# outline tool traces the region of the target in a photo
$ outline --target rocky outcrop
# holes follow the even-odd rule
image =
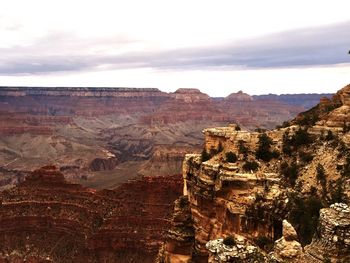
[[[319,104],[309,110],[305,112],[300,113],[293,121],[293,123],[297,123],[310,125],[314,125],[316,130],[326,129],[330,129],[333,131],[338,132],[347,131],[350,122],[349,111],[350,107],[349,103],[350,99],[350,85],[347,85],[336,93],[332,98],[322,98]]]
[[[54,262],[137,262],[142,258],[144,262],[153,262],[160,245],[164,239],[166,231],[169,226],[169,220],[172,209],[172,203],[179,195],[182,187],[180,176],[174,177],[144,178],[121,186],[115,190],[106,190],[98,191],[86,188],[79,185],[66,182],[63,175],[52,166],[47,166],[33,172],[17,187],[3,191],[0,195],[0,260],[12,260],[17,257],[20,261],[31,259],[46,260]]]
[[[183,168],[183,173],[185,185],[184,194],[187,195],[190,202],[196,237],[194,249],[195,256],[198,257],[198,262],[206,262],[208,254],[205,245],[210,240],[233,233],[252,237],[265,236],[274,239],[279,237],[279,231],[281,222],[267,215],[264,223],[260,222],[246,215],[246,212],[255,200],[257,193],[264,193],[268,187],[272,191],[268,194],[269,198],[274,199],[278,193],[278,188],[275,187],[279,180],[276,174],[272,173],[252,173],[239,171],[239,167],[235,164],[220,164],[213,161],[202,162],[200,154],[186,155]]]
[[[306,247],[306,252],[311,259],[322,261],[326,257],[332,259],[335,263],[338,258],[339,259],[345,260],[342,262],[346,262],[350,260],[350,207],[346,204],[340,203],[336,203],[327,208],[321,209],[320,213],[320,217],[317,236],[316,234],[313,239],[311,244]]]
[[[266,98],[258,96],[254,96],[254,98],[242,92],[234,93],[225,98],[220,101],[220,108],[231,116],[235,122],[243,126],[252,130],[256,128],[265,128],[272,129],[283,122],[292,118],[304,109],[306,109],[299,104],[293,105],[285,103],[275,98]]]
[[[4,190],[4,189],[13,187],[19,183],[24,181],[25,176],[30,172],[14,170],[12,170],[4,168],[0,168],[0,190]]]
[[[275,241],[274,251],[270,256],[270,260],[273,262],[296,262],[294,263],[301,262],[306,262],[305,256],[301,245],[298,241],[297,233],[291,224],[287,220],[283,220],[283,231],[282,238]]]
[[[225,244],[225,239],[210,240],[206,245],[206,246],[210,253],[208,261],[210,263],[220,262],[218,263],[227,262],[243,262],[250,263],[261,262],[265,262],[266,258],[265,257],[258,248],[249,243],[244,237],[236,235],[231,244]]]

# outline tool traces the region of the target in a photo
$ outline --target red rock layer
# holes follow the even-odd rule
[[[45,167],[33,172],[26,180],[17,187],[1,192],[0,199],[0,260],[10,260],[15,263],[16,257],[20,260],[31,259],[35,262],[104,262],[138,262],[142,258],[144,262],[152,262],[159,248],[169,224],[173,201],[181,194],[182,187],[181,176],[145,178],[127,183],[114,190],[95,191],[76,184],[67,183],[62,174],[53,167]]]

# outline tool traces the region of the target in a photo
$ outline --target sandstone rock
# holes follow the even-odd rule
[[[283,230],[282,234],[286,241],[290,241],[297,240],[298,238],[297,234],[294,228],[287,220],[283,220],[282,225],[283,223]]]
[[[269,172],[259,174],[239,172],[237,165],[224,164],[218,159],[212,159],[202,163],[200,154],[187,154],[185,158],[183,166],[183,173],[185,188],[184,192],[188,197],[190,203],[196,239],[194,252],[199,255],[204,262],[207,257],[207,250],[204,245],[211,239],[232,233],[258,236],[279,237],[278,225],[282,222],[278,220],[274,220],[266,214],[266,222],[262,223],[254,221],[255,217],[246,215],[246,211],[254,202],[256,193],[265,191],[264,184],[269,185],[269,189],[276,191],[274,184],[278,184],[279,180],[274,173]],[[222,143],[224,149],[234,149],[232,145],[235,145],[244,136],[249,134],[243,131],[236,131],[234,127],[222,127],[222,128],[205,129],[206,145]],[[279,193],[266,195],[273,199]]]
[[[270,256],[270,258],[278,262],[303,262],[304,258],[304,253],[301,244],[297,240],[297,234],[295,230],[291,224],[287,220],[283,220],[283,235],[281,239],[276,240],[273,252]]]
[[[276,241],[275,243],[274,252],[277,258],[281,258],[284,260],[292,260],[297,259],[303,255],[302,247],[300,243],[294,240],[292,241],[287,241],[283,236],[282,238]]]

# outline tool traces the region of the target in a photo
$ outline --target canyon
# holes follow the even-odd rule
[[[234,122],[246,129],[265,128],[272,128],[281,123],[294,117],[298,113],[307,109],[305,101],[311,102],[329,94],[314,94],[279,96],[251,96],[242,92],[233,93],[225,98],[212,98],[196,89],[179,89],[171,94],[156,89],[110,88],[58,87],[54,88],[36,87],[0,87],[0,176],[1,188],[12,186],[21,181],[25,173],[49,164],[57,166],[67,179],[86,186],[101,189],[107,188],[111,189],[130,179],[144,175],[171,175],[180,173],[184,153],[199,152],[202,146],[202,130],[208,127],[222,126]]]
[[[310,110],[300,114],[287,125],[274,130],[253,132],[238,129],[236,124],[225,127],[209,128],[204,130],[205,138],[202,154],[187,154],[183,164],[183,172],[184,186],[183,195],[177,202],[183,203],[182,208],[175,202],[172,227],[168,232],[168,237],[159,253],[158,262],[162,263],[195,262],[307,262],[350,262],[350,214],[349,210],[350,192],[350,139],[348,126],[350,122],[348,111],[350,94],[350,84],[342,89],[330,99],[321,99],[320,103]],[[317,114],[313,124],[304,125],[311,114]],[[181,215],[181,220],[175,215]]]
[[[0,92],[0,179],[1,184],[0,201],[1,239],[0,262],[155,262],[205,262],[216,259],[226,237],[234,233],[243,254],[265,257],[266,252],[255,245],[261,238],[270,242],[281,240],[284,231],[284,217],[290,209],[286,202],[290,194],[284,187],[286,180],[280,175],[280,158],[267,163],[258,161],[258,169],[245,167],[247,162],[254,163],[253,152],[263,131],[289,120],[277,129],[265,133],[272,138],[274,150],[282,152],[284,137],[288,130],[290,136],[298,132],[298,124],[306,115],[296,115],[310,106],[307,101],[327,96],[320,101],[325,105],[308,111],[321,115],[309,130],[316,136],[330,130],[346,139],[343,129],[347,122],[346,107],[339,111],[338,103],[346,106],[348,96],[344,90],[331,98],[326,94],[297,95],[273,96],[251,96],[240,91],[225,98],[212,98],[196,89],[180,89],[173,93],[167,93],[154,89],[106,88],[63,88],[1,87]],[[315,171],[317,163],[328,145],[312,146],[317,153],[310,168],[302,171],[297,181],[304,193],[310,192],[315,184],[315,176],[310,176],[310,169]],[[323,164],[326,170],[334,171],[331,180],[338,180],[341,175],[337,167],[346,164],[345,156],[339,159],[332,152],[333,146]],[[318,243],[324,244],[325,254],[333,251],[327,249],[327,237],[309,244],[307,256],[314,255]],[[240,161],[227,163],[225,155],[229,152],[236,153]],[[338,240],[347,243],[347,222]],[[332,233],[332,226],[328,223],[319,228]],[[280,241],[282,249],[290,244],[288,239]],[[203,147],[210,158],[203,161]],[[210,255],[209,251],[217,251],[215,255]],[[282,254],[276,251],[276,259]],[[346,251],[340,256],[347,257]],[[205,140],[203,145],[202,130]]]

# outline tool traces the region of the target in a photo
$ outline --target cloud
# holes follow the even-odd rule
[[[347,22],[319,27],[301,29],[277,33],[215,46],[196,48],[195,47],[163,51],[145,48],[133,48],[135,44],[143,44],[139,41],[123,36],[113,36],[106,38],[87,38],[79,37],[72,33],[62,33],[58,32],[46,36],[29,45],[23,46],[16,46],[9,48],[0,48],[0,75],[35,74],[63,72],[125,68],[151,68],[161,70],[171,69],[175,70],[236,68],[241,69],[260,69],[334,65],[350,62],[350,57],[347,53],[350,48],[350,21]]]
[[[173,52],[175,56],[166,61],[165,59],[154,61],[161,67],[187,67],[192,68],[201,67],[227,67],[250,68],[275,68],[288,67],[309,66],[332,65],[350,62],[350,56],[346,53],[350,46],[350,21],[345,23],[315,28],[302,29],[278,33],[271,35],[244,40],[219,47],[212,47],[201,49],[197,49],[181,50],[177,52]]]

